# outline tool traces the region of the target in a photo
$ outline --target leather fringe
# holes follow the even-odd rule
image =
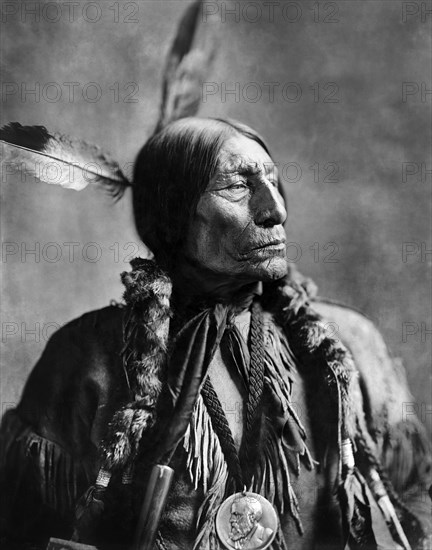
[[[7,411],[2,420],[2,429],[5,445],[2,440],[0,461],[3,466],[7,462],[11,464],[23,464],[31,462],[32,467],[38,474],[38,489],[40,493],[42,502],[66,517],[74,508],[78,494],[78,481],[77,468],[71,456],[57,444],[42,437],[33,432],[30,426],[24,424],[15,411]],[[20,480],[16,479],[16,484],[20,484]]]
[[[186,432],[183,445],[188,455],[187,466],[190,478],[196,490],[201,483],[205,498],[199,509],[197,520],[197,528],[198,534],[195,541],[194,550],[206,550],[210,548],[217,549],[217,538],[214,531],[214,519],[218,508],[225,496],[228,477],[228,468],[218,438],[213,429],[207,409],[201,396],[199,396],[193,412],[191,421]]]

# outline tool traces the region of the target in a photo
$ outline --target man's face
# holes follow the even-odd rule
[[[253,514],[249,514],[247,506],[242,501],[232,503],[231,511],[230,522],[231,527],[230,536],[233,541],[237,541],[247,536],[253,528],[255,524]]]
[[[185,252],[188,258],[216,273],[235,277],[250,282],[261,280],[266,281],[278,279],[287,274],[284,222],[287,216],[283,199],[278,190],[276,169],[270,157],[258,143],[241,135],[237,135],[227,139],[220,152],[218,169],[198,203],[196,213],[188,232]]]

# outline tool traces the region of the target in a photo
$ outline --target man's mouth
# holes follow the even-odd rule
[[[261,242],[251,243],[247,248],[245,247],[242,252],[238,254],[239,259],[243,261],[254,261],[257,259],[263,260],[261,259],[271,258],[275,256],[281,257],[285,257],[286,253],[286,237],[277,237],[270,240],[266,240],[262,239]]]
[[[285,248],[285,239],[277,239],[270,241],[267,243],[261,244],[257,246],[252,248],[251,250],[272,249],[277,250],[281,250]]]

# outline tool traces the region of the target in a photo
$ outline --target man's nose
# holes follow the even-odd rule
[[[287,217],[287,213],[283,199],[277,188],[269,182],[261,184],[259,191],[255,196],[255,224],[270,227],[284,223]]]

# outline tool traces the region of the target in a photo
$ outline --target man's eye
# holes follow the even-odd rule
[[[242,182],[239,183],[231,184],[230,189],[239,189],[248,188],[248,185],[246,183]]]
[[[250,182],[246,180],[242,180],[234,182],[229,186],[229,189],[234,190],[238,190],[249,189],[250,185]]]

